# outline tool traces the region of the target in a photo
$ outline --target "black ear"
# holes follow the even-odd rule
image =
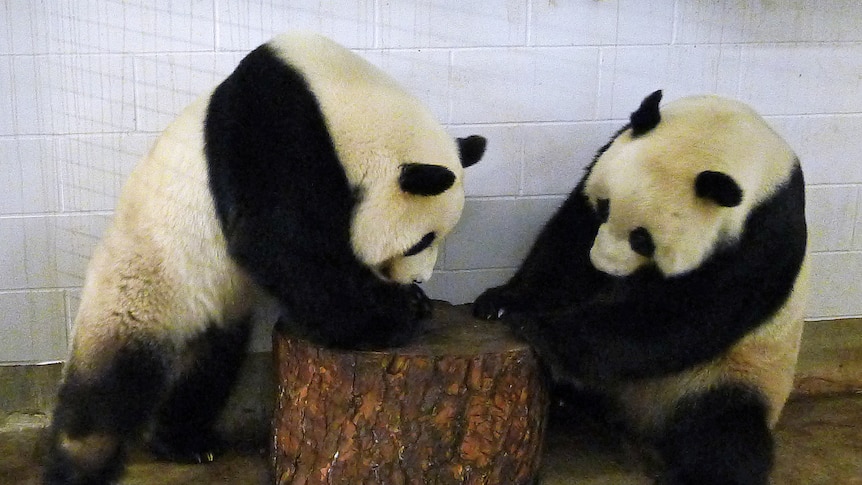
[[[696,196],[712,200],[722,207],[734,207],[739,205],[742,201],[743,191],[735,181],[729,176],[721,172],[709,171],[704,171],[699,173],[696,179],[695,184]]]
[[[401,173],[399,177],[399,184],[402,190],[408,193],[425,196],[437,195],[449,189],[454,183],[456,178],[455,174],[445,167],[436,165],[410,163],[401,165]]]
[[[657,90],[644,99],[637,110],[631,113],[630,119],[632,130],[632,136],[637,137],[653,129],[660,122],[661,118],[659,108],[659,104],[662,98],[662,90]]]
[[[488,141],[484,137],[477,135],[472,135],[466,138],[457,138],[457,141],[461,163],[464,168],[471,166],[479,161],[484,153]]]

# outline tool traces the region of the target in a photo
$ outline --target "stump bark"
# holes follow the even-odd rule
[[[284,329],[274,332],[274,353],[278,391],[274,420],[273,463],[277,485],[332,484],[533,484],[539,467],[548,400],[537,359],[527,345],[514,337],[503,324],[473,319],[467,307],[434,301],[434,317],[426,325],[426,331],[409,346],[383,351],[344,351],[327,349],[290,335]]]

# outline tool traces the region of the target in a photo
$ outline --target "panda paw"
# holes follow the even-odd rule
[[[195,433],[196,437],[191,439],[167,439],[167,437],[152,436],[147,441],[147,447],[154,456],[161,460],[187,464],[200,464],[213,462],[223,451],[225,447],[222,441],[212,433]]]
[[[408,299],[411,312],[415,320],[423,320],[431,317],[433,312],[432,307],[432,302],[421,288],[416,283],[409,286],[408,292],[409,294]]]
[[[504,287],[489,288],[477,298],[473,304],[472,309],[473,315],[478,318],[488,320],[498,320],[503,318],[508,313],[506,298],[504,294]]]

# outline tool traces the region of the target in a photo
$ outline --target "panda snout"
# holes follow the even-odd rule
[[[598,270],[609,275],[617,277],[621,277],[629,275],[639,268],[642,258],[630,250],[628,241],[618,241],[602,226],[599,231],[589,254],[592,265]]]

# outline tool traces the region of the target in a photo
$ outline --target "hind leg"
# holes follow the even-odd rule
[[[756,391],[740,386],[722,386],[680,403],[676,412],[659,444],[659,450],[665,462],[666,474],[657,482],[664,485],[765,485],[768,481],[773,461],[773,439],[767,423],[767,407],[762,397]]]
[[[95,485],[111,483],[122,473],[125,441],[135,433],[148,418],[164,388],[167,380],[166,368],[158,345],[137,341],[121,347],[114,338],[106,338],[115,349],[108,347],[92,347],[87,355],[73,355],[60,388],[51,426],[51,441],[44,474],[45,484],[82,485]]]
[[[148,441],[151,451],[161,458],[173,461],[196,463],[212,461],[220,446],[213,427],[230,394],[245,356],[250,330],[250,321],[245,321],[222,328],[212,326],[205,332],[191,341],[184,353],[185,369],[156,413],[154,427]]]

